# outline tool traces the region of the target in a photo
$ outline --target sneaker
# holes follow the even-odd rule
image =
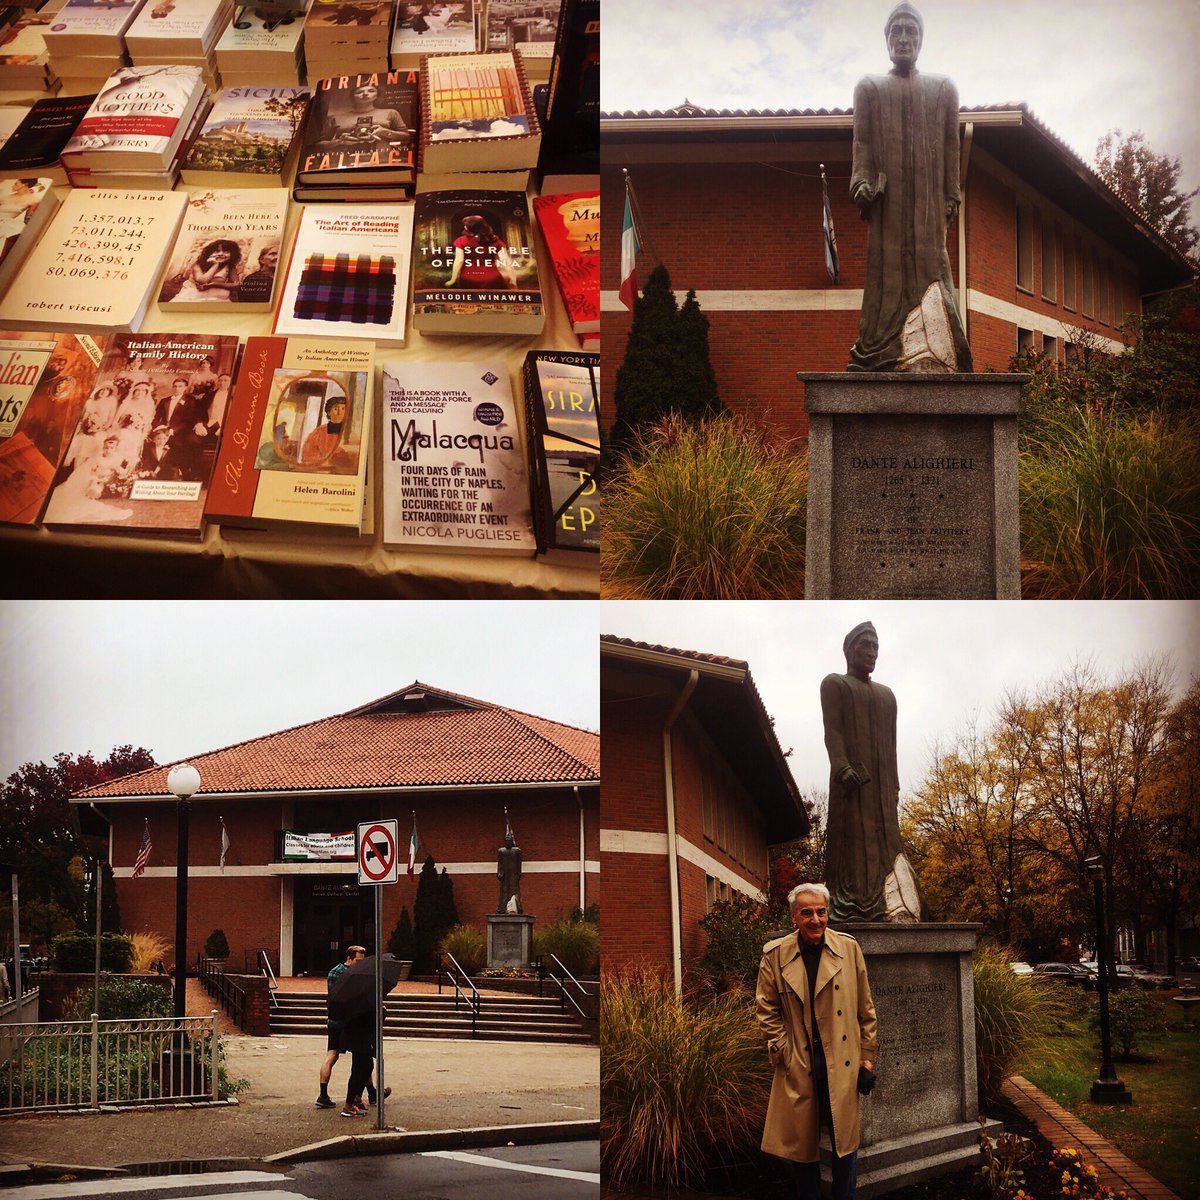
[[[319,1109],[331,1109],[337,1106],[328,1096],[319,1096],[316,1100],[314,1106]]]
[[[340,1116],[345,1118],[361,1116],[363,1111],[353,1105],[346,1105],[340,1113]]]
[[[384,1099],[386,1100],[392,1093],[392,1088],[388,1085],[384,1090]],[[372,1105],[376,1105],[376,1096],[372,1096],[368,1102]]]

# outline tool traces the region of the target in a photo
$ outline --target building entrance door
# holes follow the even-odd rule
[[[347,945],[360,944],[373,951],[373,913],[366,889],[360,891],[356,876],[326,875],[296,879],[294,891],[294,923],[293,970],[297,975],[324,976],[335,963],[342,961]]]

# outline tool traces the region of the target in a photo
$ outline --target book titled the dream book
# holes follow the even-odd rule
[[[140,324],[166,254],[174,238],[188,198],[185,193],[93,189],[72,189],[0,303],[0,327],[20,329],[52,328],[97,333],[136,329]]]
[[[53,527],[159,535],[200,536],[211,475],[223,430],[239,344],[237,336],[161,333],[116,335],[110,339],[46,507],[44,524]]]
[[[208,517],[221,524],[255,529],[283,525],[356,533],[362,532],[372,425],[371,403],[374,347],[368,342],[250,336],[228,414],[228,430],[219,455],[208,506]]]
[[[396,359],[382,364],[384,542],[390,546],[412,549],[531,556],[536,549],[531,513],[529,484],[507,367],[502,363],[414,362]]]
[[[296,174],[297,186],[342,187],[345,198],[353,199],[353,188],[366,184],[392,184],[402,191],[409,190],[415,178],[418,92],[416,72],[396,71],[359,75],[346,75],[320,80],[314,84],[314,97],[302,136],[302,148]]]
[[[277,271],[288,204],[287,188],[192,192],[158,292],[159,307],[175,311],[269,311],[273,306],[279,276]]]
[[[598,331],[600,327],[600,194],[598,189],[593,191],[539,196],[534,199],[534,211],[549,253],[550,265],[573,329],[578,334]]]
[[[393,205],[341,205],[329,208],[307,207],[302,211],[272,332],[289,336],[363,338],[401,346],[406,338],[408,285],[411,262],[413,210],[410,204]]]
[[[414,284],[414,327],[422,332],[469,334],[489,333],[534,334],[542,330],[545,318],[528,201],[525,193],[468,187],[423,192],[419,184],[415,203]]]
[[[599,416],[598,393],[599,354],[537,350],[527,353],[523,371],[532,488],[539,554],[551,561],[597,564],[600,545],[600,505],[596,473],[599,460]]]
[[[0,334],[0,523],[30,526],[36,524],[92,386],[104,342],[62,333],[36,332],[27,334]]]
[[[281,187],[289,184],[300,144],[299,132],[309,100],[309,89],[302,87],[234,87],[222,89],[182,163],[181,176],[186,185],[209,187]]]

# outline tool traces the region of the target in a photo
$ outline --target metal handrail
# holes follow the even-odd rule
[[[197,955],[198,963],[197,976],[210,995],[220,1000],[222,1006],[239,1028],[245,1030],[247,1017],[247,1003],[246,992],[240,985],[236,984],[228,973],[212,970],[211,960],[202,955]]]
[[[469,976],[450,952],[442,950],[439,955],[437,975],[439,996],[441,992],[441,981],[444,959],[449,959],[457,974],[448,970],[446,973],[455,986],[455,1008],[458,1010],[460,994],[470,1006],[472,1014],[472,1038],[477,1037],[477,1024],[481,1011],[481,996]],[[471,995],[466,995],[460,987],[458,977],[459,975],[470,989]]]
[[[279,1005],[275,993],[279,986],[278,981],[275,976],[268,956],[265,950],[260,949],[257,954],[260,961],[260,973],[268,979],[268,991],[270,1006],[275,1007]]]
[[[548,979],[556,986],[560,994],[560,1010],[565,1012],[566,1003],[569,1002],[581,1019],[585,1021],[592,1019],[583,1009],[579,1002],[568,992],[566,982],[555,975],[552,970],[546,967],[545,960],[548,956],[556,964],[563,974],[578,990],[582,997],[594,998],[595,994],[587,990],[571,973],[555,954],[540,955],[538,959],[539,979],[539,996],[542,995],[542,981]]]

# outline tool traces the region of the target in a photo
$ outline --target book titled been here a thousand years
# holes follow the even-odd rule
[[[188,200],[184,192],[144,192],[103,189],[70,190],[47,230],[0,303],[0,327],[23,329],[52,328],[97,333],[137,329]]]
[[[0,522],[25,526],[36,524],[93,382],[104,344],[86,336],[36,332],[0,334]]]
[[[166,333],[129,334],[111,336],[42,519],[46,526],[112,532],[198,537],[202,533],[205,503],[226,413],[239,345],[237,336]]]
[[[523,370],[532,487],[539,554],[551,561],[597,564],[600,541],[600,505],[596,474],[599,460],[598,354],[534,350],[526,354]]]
[[[518,423],[507,370],[503,363],[413,362],[399,359],[382,363],[384,541],[386,545],[408,549],[532,556],[536,549],[531,512],[529,486]]]
[[[305,527],[356,534],[362,532],[372,425],[371,406],[374,347],[370,342],[268,337],[247,338],[238,380],[227,417],[228,429],[220,450],[208,506],[208,518],[226,526],[260,529],[276,526]]]

